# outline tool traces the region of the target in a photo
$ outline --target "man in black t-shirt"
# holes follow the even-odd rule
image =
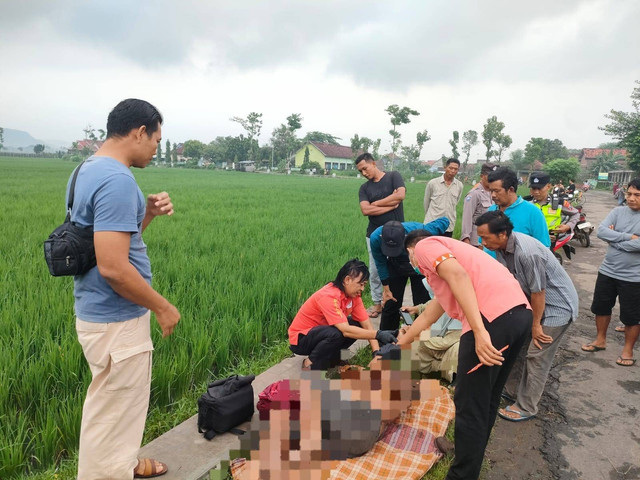
[[[373,305],[368,311],[369,315],[374,318],[378,316],[382,309],[382,287],[371,251],[369,236],[374,230],[391,220],[404,222],[404,215],[402,201],[404,200],[406,191],[405,185],[401,175],[397,171],[385,172],[379,169],[372,155],[368,153],[364,153],[356,158],[355,163],[357,169],[368,181],[361,186],[359,192],[359,200],[362,213],[370,219],[366,233],[367,248],[369,253],[370,287]]]

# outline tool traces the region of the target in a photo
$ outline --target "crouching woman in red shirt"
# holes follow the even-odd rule
[[[518,282],[506,268],[486,253],[466,243],[443,237],[435,237],[425,230],[417,230],[406,236],[405,243],[411,262],[424,276],[436,295],[398,343],[410,343],[425,329],[430,327],[444,312],[462,322],[462,335],[460,341],[454,401],[456,407],[455,428],[455,457],[446,478],[447,480],[462,479],[469,480],[478,478],[487,442],[496,417],[502,391],[511,368],[531,329],[532,315],[528,301]],[[480,363],[480,368],[473,368]]]
[[[363,262],[357,259],[352,259],[341,268],[334,281],[329,283],[313,294],[301,307],[288,330],[291,351],[296,355],[309,355],[303,362],[303,368],[310,368],[316,370],[324,370],[340,362],[340,350],[349,348],[358,339],[368,340],[374,353],[379,350],[379,342],[383,344],[397,342],[393,332],[374,330],[361,298],[362,293],[369,278],[369,270]]]

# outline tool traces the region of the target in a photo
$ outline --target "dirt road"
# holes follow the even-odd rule
[[[595,230],[592,235],[592,247],[584,248],[575,242],[576,256],[566,267],[579,293],[580,303],[580,316],[571,328],[556,358],[537,418],[525,422],[513,423],[498,418],[487,451],[492,468],[484,478],[488,480],[521,479],[544,479],[623,480],[640,479],[640,363],[632,367],[619,367],[614,362],[621,352],[624,334],[612,331],[618,323],[618,310],[616,306],[609,331],[607,349],[597,353],[583,353],[579,347],[595,338],[594,315],[589,311],[597,272],[608,245],[597,238]],[[596,228],[616,203],[610,192],[591,191],[587,193],[584,209],[588,219]],[[640,357],[640,346],[636,345],[635,358]]]

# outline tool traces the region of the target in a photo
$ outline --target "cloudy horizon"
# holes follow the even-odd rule
[[[301,135],[314,130],[330,133],[347,145],[354,134],[382,139],[381,152],[390,150],[389,117],[385,110],[391,104],[411,107],[421,114],[399,128],[404,145],[415,143],[415,133],[427,129],[432,138],[424,147],[422,159],[433,159],[450,153],[451,131],[476,130],[480,134],[487,118],[496,115],[513,139],[511,150],[524,147],[530,137],[559,138],[569,148],[594,147],[611,139],[597,129],[606,123],[604,116],[610,109],[630,110],[634,81],[640,78],[640,66],[631,55],[640,50],[640,35],[634,21],[640,17],[640,3],[629,0],[571,0],[563,2],[541,1],[534,5],[494,0],[483,2],[351,1],[293,2],[289,0],[221,2],[96,2],[35,0],[5,4],[0,22],[0,65],[0,126],[27,131],[36,138],[72,141],[81,137],[86,124],[103,129],[110,109],[123,98],[142,97],[157,106],[165,117],[162,137],[176,143],[195,138],[207,143],[216,137],[243,133],[242,127],[228,119],[254,111],[264,113],[260,145],[268,144],[272,131],[293,112],[303,116]],[[471,159],[484,158],[484,148],[481,143],[472,150]]]

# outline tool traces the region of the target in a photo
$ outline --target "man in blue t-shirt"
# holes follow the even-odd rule
[[[149,164],[161,140],[162,117],[156,108],[142,100],[128,99],[119,103],[108,116],[106,140],[97,152],[79,167],[71,218],[76,224],[93,227],[97,266],[74,279],[75,306],[77,335],[92,373],[92,379],[83,408],[78,465],[78,479],[109,478],[129,479],[154,477],[166,473],[167,465],[150,459],[136,459],[142,438],[150,395],[152,341],[150,335],[150,311],[154,312],[164,336],[170,335],[180,319],[178,310],[151,287],[151,270],[142,233],[156,216],[174,214],[170,196],[165,192],[144,197],[130,171],[130,167],[144,168]]]
[[[509,218],[513,226],[513,231],[526,234],[538,240],[547,247],[551,246],[549,232],[546,220],[540,209],[517,194],[518,179],[514,171],[507,167],[502,167],[491,172],[488,177],[489,187],[494,205],[490,206],[488,211],[500,210]],[[485,249],[485,251],[495,258],[495,253]]]

